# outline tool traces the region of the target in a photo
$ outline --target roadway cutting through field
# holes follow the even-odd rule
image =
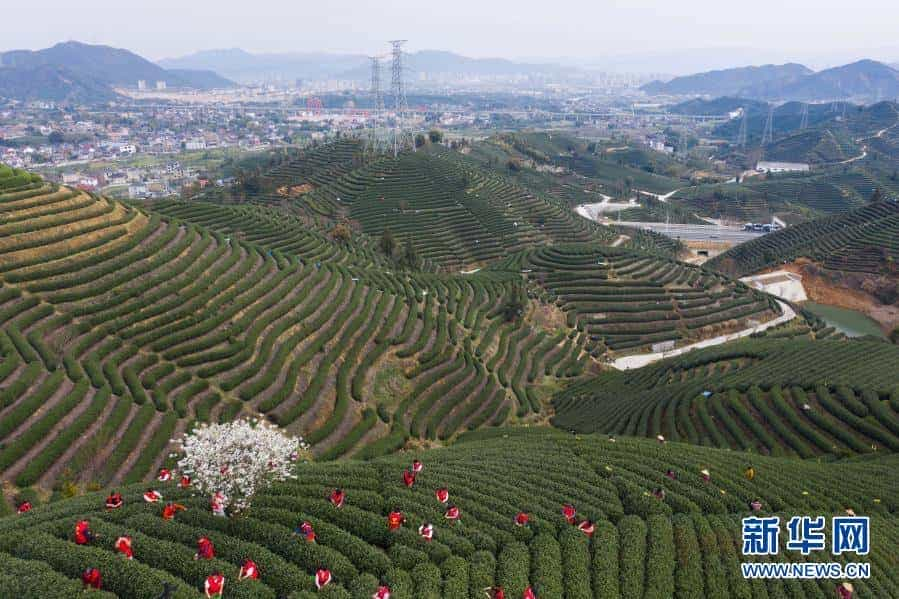
[[[668,351],[620,357],[609,364],[619,370],[628,370],[645,366],[660,360],[684,354],[694,350],[718,345],[757,333],[790,321],[796,316],[795,311],[785,302],[777,301],[782,311],[782,315],[770,321],[733,333],[722,335]]]

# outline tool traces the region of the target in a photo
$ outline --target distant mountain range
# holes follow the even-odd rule
[[[202,51],[182,57],[160,60],[158,66],[168,69],[199,69],[212,70],[238,82],[247,83],[278,79],[284,80],[336,78],[336,75],[368,64],[367,56],[358,54],[294,53],[253,54],[238,48]]]
[[[159,66],[169,69],[206,69],[215,71],[236,81],[248,83],[279,79],[289,81],[300,79],[308,80],[337,79],[367,81],[370,76],[370,61],[366,56],[353,54],[293,53],[265,54],[253,54],[237,48],[204,51],[178,58],[159,60]],[[529,75],[534,76],[575,74],[579,69],[552,64],[524,63],[505,59],[491,58],[472,58],[445,51],[425,50],[406,55],[404,64],[409,72],[409,80],[415,82],[421,74],[430,75],[470,75],[487,77],[500,76]],[[385,86],[389,80],[388,65],[385,60],[383,77]]]
[[[745,67],[711,71],[677,78],[667,82],[654,81],[643,86],[643,91],[650,94],[727,96],[750,97],[748,90],[756,86],[769,84],[774,82],[792,81],[814,73],[803,65],[790,63],[782,65],[770,65]]]
[[[885,64],[870,59],[815,72],[799,64],[771,65],[720,70],[676,78],[666,82],[654,81],[642,87],[644,92],[655,95],[735,96],[745,98],[764,100],[774,100],[819,101],[841,99],[867,101],[878,101],[899,96],[899,71]]]
[[[72,41],[59,44],[39,51],[17,50],[0,53],[0,96],[19,100],[100,101],[116,97],[113,87],[127,86],[136,87],[138,80],[145,80],[151,87],[158,81],[165,81],[168,87],[202,89],[233,87],[234,83],[209,70],[167,70],[127,50],[97,45],[90,45]]]
[[[744,98],[725,96],[711,99],[699,98],[693,98],[672,106],[668,107],[668,111],[675,114],[694,115],[711,115],[720,116],[727,115],[741,109],[750,112],[767,112],[768,104],[757,100],[751,100]]]

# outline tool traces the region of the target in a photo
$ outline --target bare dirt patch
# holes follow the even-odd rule
[[[800,258],[793,262],[770,269],[766,272],[773,270],[786,270],[801,275],[804,288],[809,299],[814,302],[862,312],[878,322],[882,329],[888,333],[899,325],[899,305],[884,305],[861,287],[865,281],[876,282],[883,278],[872,275],[854,274],[852,279],[844,282],[834,281],[814,262],[805,258]],[[861,283],[856,286],[851,283]]]
[[[529,308],[524,319],[534,326],[545,330],[550,333],[554,333],[561,329],[567,329],[567,320],[566,313],[560,308],[554,304],[533,301],[529,303]]]

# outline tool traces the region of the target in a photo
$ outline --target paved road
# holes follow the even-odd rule
[[[609,364],[618,370],[627,370],[642,367],[660,360],[684,354],[696,349],[714,346],[762,331],[789,321],[796,317],[794,310],[785,302],[777,301],[782,311],[782,315],[772,320],[741,331],[705,340],[669,351],[627,356],[615,360]]]
[[[636,189],[637,193],[646,195],[654,197],[660,201],[664,203],[675,194],[679,191],[685,188],[679,188],[669,192],[665,194],[659,194],[652,192],[641,190],[637,190]]]
[[[668,236],[686,241],[726,241],[736,243],[740,243],[754,239],[765,234],[760,232],[743,231],[741,227],[732,225],[728,226],[684,224],[670,224],[654,222],[621,222],[610,220],[609,223],[641,229],[651,230]]]

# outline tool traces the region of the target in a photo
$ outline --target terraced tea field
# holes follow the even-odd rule
[[[104,590],[119,597],[154,598],[168,582],[175,598],[199,597],[204,578],[214,570],[225,574],[227,597],[313,597],[368,598],[380,583],[389,586],[393,597],[483,597],[485,588],[502,585],[508,597],[518,597],[530,585],[539,598],[636,597],[748,598],[760,596],[831,597],[838,581],[747,581],[740,576],[740,519],[749,513],[748,502],[758,500],[763,513],[788,518],[795,514],[840,515],[847,506],[871,517],[872,578],[854,582],[860,597],[887,597],[899,594],[894,548],[899,541],[899,527],[894,512],[899,496],[890,481],[897,465],[895,455],[842,463],[815,463],[652,441],[566,435],[559,432],[513,429],[473,435],[448,448],[369,461],[299,465],[299,480],[268,489],[243,518],[217,518],[209,512],[206,498],[192,496],[169,482],[158,486],[164,496],[188,507],[171,521],[161,520],[158,505],[142,502],[143,486],[124,487],[124,508],[103,510],[103,494],[94,493],[36,508],[28,514],[0,519],[0,595],[9,596],[69,597],[80,593],[79,575],[88,566],[101,569]],[[98,539],[85,547],[71,541],[75,521],[87,517]],[[449,490],[449,502],[461,509],[461,521],[451,525],[443,518],[445,507],[433,494],[441,486]],[[404,487],[399,474],[414,455],[425,464],[412,489]],[[113,540],[124,533],[133,537],[134,560],[124,560],[113,552]],[[192,560],[198,537],[208,536],[217,551],[214,560]],[[592,538],[566,521],[561,512],[564,503],[576,508],[575,521],[595,522]],[[261,573],[259,581],[237,581],[239,563],[253,558]],[[317,542],[309,544],[290,534],[302,520],[313,524]],[[312,583],[317,568],[329,568],[334,581],[318,593]],[[401,510],[407,523],[390,533],[385,520],[391,510]],[[346,491],[346,505],[338,510],[326,498],[335,486]],[[434,540],[424,542],[415,531],[422,522],[434,522]],[[781,558],[800,563],[816,559],[781,547]],[[527,527],[514,525],[519,511],[531,516]],[[750,461],[757,473],[751,482],[742,473]],[[660,487],[667,491],[661,500],[650,493]],[[709,483],[699,476],[702,469],[710,471]],[[853,560],[844,553],[837,561]]]
[[[607,348],[617,353],[646,348],[653,344],[671,341],[680,344],[745,328],[749,319],[759,322],[774,318],[780,311],[775,302],[739,283],[698,267],[611,247],[584,244],[552,246],[521,253],[499,263],[491,268],[521,271],[538,288],[541,295],[565,312],[569,325],[588,334],[590,346],[600,348],[597,355]]]
[[[899,257],[899,204],[891,201],[883,201],[846,213],[799,224],[735,247],[707,262],[706,266],[737,276],[753,273],[764,268],[802,257],[810,258],[830,270],[876,274],[890,274],[892,266]]]
[[[574,214],[566,203],[551,197],[536,195],[454,152],[439,149],[403,155],[398,159],[379,157],[364,159],[360,148],[351,139],[307,150],[296,160],[280,167],[268,175],[282,191],[281,195],[250,198],[253,202],[292,209],[307,219],[333,223],[346,219],[371,239],[376,239],[389,229],[402,245],[408,238],[425,261],[445,270],[454,271],[481,266],[491,260],[533,245],[563,241],[589,241],[611,243],[621,233],[612,228],[600,227]],[[678,244],[669,238],[640,231],[628,232],[629,246],[671,254],[679,250]]]
[[[564,323],[534,323],[528,315],[540,309],[540,301],[523,297],[524,318],[506,319],[502,307],[523,293],[519,275],[493,272],[468,276],[394,272],[384,259],[362,244],[334,244],[328,237],[263,208],[167,203],[148,211],[69,190],[44,187],[1,195],[0,294],[2,409],[0,472],[19,486],[48,485],[61,478],[103,482],[140,480],[161,463],[170,438],[196,421],[227,420],[240,413],[261,413],[289,429],[305,433],[318,455],[330,458],[361,451],[368,455],[393,450],[411,437],[448,438],[458,431],[542,411],[540,385],[582,373],[592,360],[584,351],[585,338]]]
[[[845,340],[812,317],[767,331],[764,337],[697,351],[634,371],[607,373],[603,360],[667,342],[682,345],[777,317],[778,303],[717,271],[676,262],[677,244],[651,234],[601,227],[573,215],[563,200],[524,189],[508,178],[441,150],[391,158],[362,156],[352,139],[309,149],[268,174],[274,193],[236,204],[170,200],[131,205],[48,184],[27,173],[0,168],[0,589],[0,597],[67,598],[81,593],[80,575],[87,566],[101,568],[104,596],[157,599],[169,584],[170,597],[200,597],[204,578],[218,570],[227,578],[225,597],[371,597],[381,583],[397,598],[480,597],[495,584],[517,599],[529,585],[540,599],[603,597],[828,597],[837,581],[746,581],[740,574],[740,520],[756,500],[765,514],[833,514],[852,508],[872,520],[872,578],[856,582],[860,596],[899,596],[899,575],[891,547],[899,543],[894,476],[899,438],[899,349],[886,343]],[[164,497],[188,508],[169,521],[141,497],[153,472],[175,464],[169,441],[198,423],[228,421],[240,415],[262,416],[311,442],[313,462],[297,463],[299,479],[264,490],[244,516],[223,518],[209,512],[209,498],[159,482]],[[890,248],[894,208],[884,202],[852,214],[854,239]],[[414,270],[384,253],[377,239],[387,227],[424,258]],[[98,537],[86,547],[72,542],[73,523],[88,516]],[[462,519],[451,525],[434,489],[446,487]],[[212,561],[192,559],[198,537],[210,537],[217,551]],[[125,507],[106,511],[100,487],[122,489]],[[249,557],[260,566],[259,581],[237,581],[238,565]],[[134,538],[134,561],[115,554],[113,540],[124,533]],[[403,484],[402,470],[415,457],[426,465],[411,487]],[[315,544],[290,534],[304,520],[314,525]],[[406,524],[390,533],[385,518],[394,509],[404,512]],[[346,506],[337,509],[326,497],[336,486],[347,491]],[[334,582],[316,592],[314,573],[328,568]],[[13,503],[33,502],[31,512],[5,517]],[[426,522],[434,523],[434,540],[426,541],[415,531]],[[574,527],[560,513],[566,503],[577,510]],[[353,231],[347,240],[335,234],[339,223]],[[751,481],[742,475],[749,462],[758,473]],[[530,515],[527,526],[515,525],[519,512]],[[812,559],[787,551],[792,562]]]
[[[777,455],[788,455],[807,458],[823,454],[883,453],[899,451],[899,347],[875,341],[757,339],[701,350],[633,371],[608,373],[592,381],[574,385],[554,398],[554,425],[569,430],[655,437],[660,434],[670,440]]]

